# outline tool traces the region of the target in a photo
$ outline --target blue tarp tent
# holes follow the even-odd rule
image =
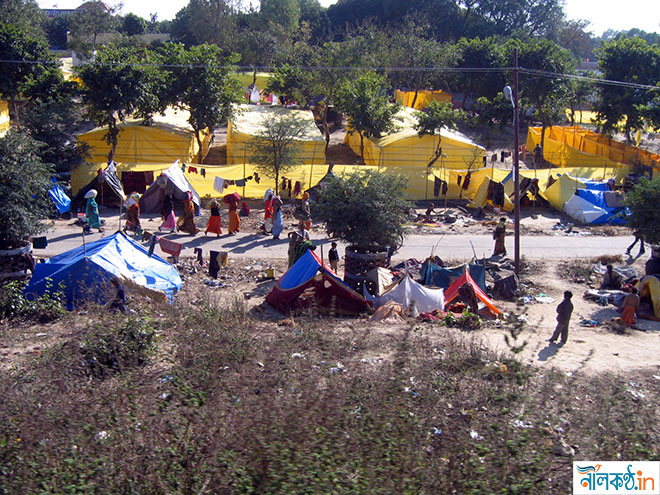
[[[57,185],[57,181],[54,177],[52,180],[54,184],[52,188],[49,191],[49,195],[56,207],[60,214],[66,213],[70,211],[71,203],[71,199],[66,195],[64,191],[58,183]]]
[[[626,225],[626,209],[619,200],[616,207],[611,207],[611,201],[608,205],[608,195],[615,198],[617,194],[607,191],[588,189],[578,189],[573,197],[565,205],[564,210],[568,215],[582,223],[597,225],[607,224],[614,225]]]
[[[464,273],[464,266],[452,268],[442,267],[427,259],[422,266],[421,275],[421,281],[423,285],[434,286],[441,288],[446,289],[457,279]],[[485,265],[473,264],[469,264],[469,271],[472,278],[484,292],[486,289]]]
[[[103,304],[113,297],[114,293],[109,282],[116,277],[125,285],[127,291],[145,292],[151,297],[161,298],[171,303],[175,294],[182,286],[181,278],[176,268],[156,255],[148,256],[148,251],[119,231],[112,235],[58,255],[43,263],[37,264],[32,278],[24,291],[26,297],[31,298],[48,293],[62,291],[68,310],[72,310],[81,303],[92,302]]]

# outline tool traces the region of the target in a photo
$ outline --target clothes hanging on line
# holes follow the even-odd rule
[[[467,190],[471,181],[471,172],[468,172],[463,182],[462,190]]]
[[[295,197],[299,195],[302,191],[302,185],[300,181],[296,181],[295,184],[293,192],[293,196]]]
[[[224,191],[225,185],[225,181],[223,178],[215,176],[214,180],[214,184],[213,186],[214,190],[222,194]]]

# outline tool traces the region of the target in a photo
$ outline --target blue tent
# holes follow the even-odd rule
[[[587,201],[595,207],[603,210],[603,214],[600,217],[588,223],[595,224],[603,224],[626,225],[626,208],[622,206],[616,207],[609,206],[607,200],[608,191],[589,189],[577,189],[576,195]]]
[[[430,260],[426,260],[422,266],[421,275],[421,281],[423,285],[435,286],[446,289],[457,279],[464,273],[464,266],[453,268],[442,267]],[[484,292],[486,289],[485,275],[486,273],[485,266],[480,264],[469,264],[469,271],[472,278]]]
[[[113,278],[118,278],[126,287],[128,291],[146,292],[152,298],[160,298],[172,302],[174,295],[182,287],[182,280],[176,268],[156,255],[149,256],[147,250],[122,233],[118,232],[112,235],[53,257],[44,263],[37,264],[32,279],[23,292],[30,298],[53,292],[62,292],[68,309],[72,310],[81,303],[92,302],[103,304],[113,297],[114,293],[109,282]]]

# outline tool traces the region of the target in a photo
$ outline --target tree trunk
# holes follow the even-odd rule
[[[201,140],[200,133],[199,129],[194,129],[195,136],[198,146],[198,148],[197,163],[202,164],[203,156],[203,144]]]
[[[546,124],[542,123],[541,145],[541,163],[543,163],[544,159],[544,142],[545,136]],[[535,163],[534,166],[535,169],[538,168],[538,164]]]
[[[362,132],[360,132],[360,155],[364,164],[365,163],[364,154],[364,136]]]
[[[16,123],[16,127],[20,130],[21,126],[20,121],[20,112],[18,104],[16,100],[14,100],[16,99],[12,100],[12,105],[14,109],[14,115]]]
[[[278,195],[279,193],[279,170],[277,169],[275,169],[275,195]]]
[[[441,135],[438,135],[438,139],[435,151],[434,152],[434,156],[429,162],[427,166],[427,170],[434,166],[435,162],[439,159],[442,153],[441,144]]]
[[[329,128],[327,120],[328,110],[328,106],[327,102],[324,106],[323,116],[322,118],[325,138],[326,142],[325,151],[327,153],[329,145],[330,137]]]
[[[118,138],[119,130],[116,124],[116,119],[113,117],[111,117],[108,122],[109,130],[109,138],[111,146],[110,151],[108,155],[108,163],[113,162],[116,148],[118,142]]]

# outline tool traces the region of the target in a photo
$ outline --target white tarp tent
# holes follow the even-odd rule
[[[389,301],[393,301],[403,305],[404,307],[408,307],[413,302],[419,312],[429,312],[437,309],[444,310],[444,291],[441,289],[434,289],[428,288],[414,281],[407,273],[395,286],[379,298],[379,305],[383,305]]]
[[[596,206],[587,200],[575,194],[564,204],[564,212],[570,217],[583,224],[591,224],[601,217],[609,213],[603,209]]]
[[[141,210],[146,213],[159,212],[166,194],[173,193],[175,200],[182,201],[187,199],[187,193],[191,192],[193,201],[199,211],[201,204],[200,198],[198,194],[187,179],[182,171],[180,162],[178,160],[163,172],[145,192],[139,201]]]

